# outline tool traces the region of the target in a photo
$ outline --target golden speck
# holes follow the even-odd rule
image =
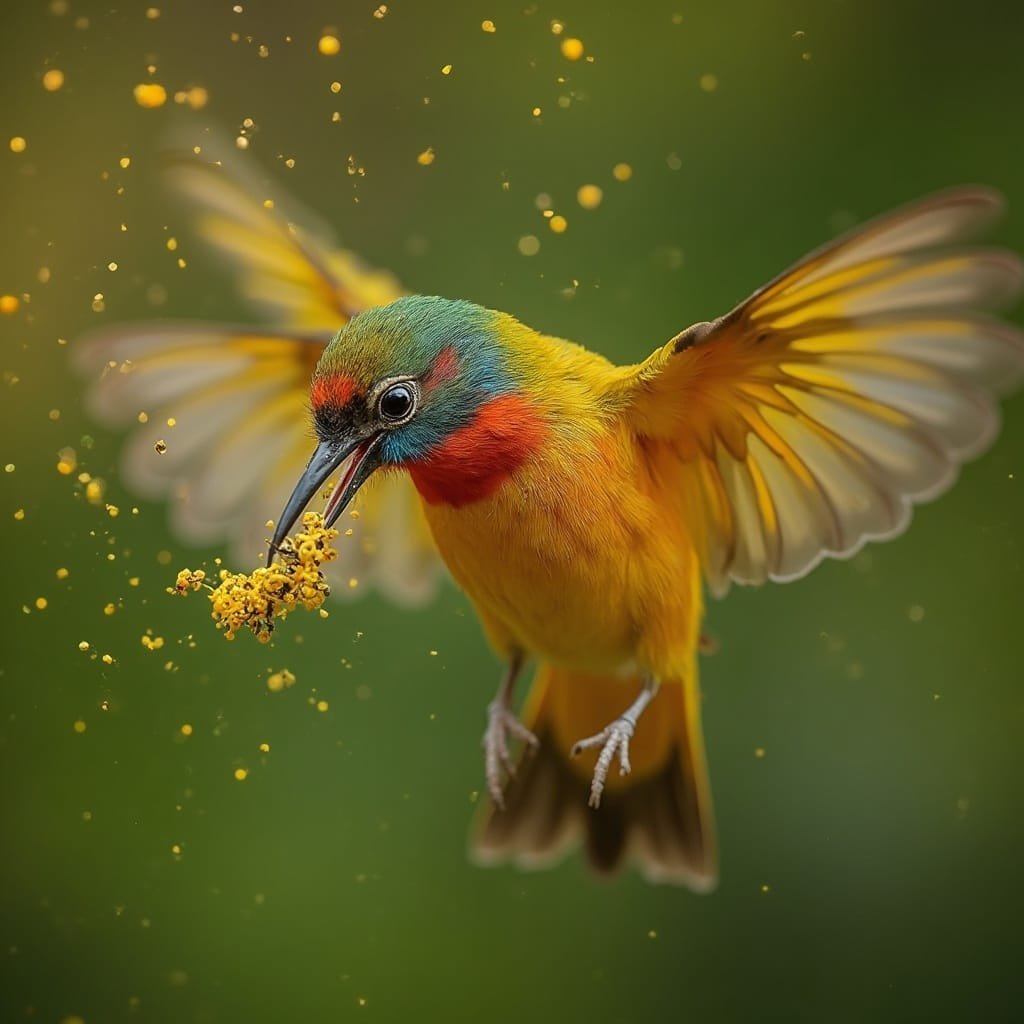
[[[156,453],[161,455],[167,452],[167,447],[166,441],[162,439],[158,439],[154,444],[154,449]]]
[[[517,245],[519,253],[525,256],[535,256],[539,251],[541,246],[538,238],[533,235],[525,235],[520,238]]]
[[[23,153],[27,147],[27,142],[24,137],[18,136],[13,136],[9,142],[9,147],[12,152],[17,153]]]
[[[582,208],[590,210],[598,207],[601,203],[603,199],[603,190],[598,186],[594,184],[585,184],[578,189],[577,194],[577,201]]]
[[[83,652],[90,650],[90,643],[87,641],[81,641],[78,645],[78,649]]]
[[[584,45],[580,39],[573,37],[567,37],[561,41],[560,47],[562,54],[567,60],[576,61],[580,59],[584,53]]]
[[[282,669],[281,671],[270,674],[267,680],[267,687],[272,692],[280,692],[294,684],[296,680],[295,674],[286,669]]]
[[[105,311],[105,301],[102,293],[96,293],[91,303],[91,309],[95,312],[99,313]]]
[[[338,81],[332,81],[330,84],[330,91],[335,94],[341,93],[342,88],[342,83]]]
[[[69,6],[68,0],[51,0],[49,7],[50,13],[56,16],[62,16],[67,13]]]
[[[173,844],[170,849],[173,855],[177,857],[182,854],[182,847],[178,844]]]
[[[49,92],[54,92],[60,90],[64,84],[65,78],[63,71],[53,68],[46,71],[42,77],[42,84],[44,89]]]
[[[107,266],[108,271],[112,272],[116,272],[118,268],[118,264],[114,261],[110,261]]]
[[[295,158],[287,158],[284,162],[286,166],[290,169],[294,168],[296,164]]]
[[[564,30],[564,23],[556,19],[555,19],[550,22],[550,29],[553,34],[560,35]]]
[[[193,726],[189,723],[183,723],[180,727],[180,735],[187,737],[193,735]]]
[[[177,250],[178,244],[177,239],[172,236],[167,239],[165,243],[167,250],[173,252]]]
[[[341,49],[341,42],[334,34],[325,33],[318,41],[317,47],[320,54],[327,56],[333,56],[338,54]]]
[[[714,92],[718,87],[719,81],[717,76],[712,73],[704,73],[699,80],[699,86],[701,90],[707,93]]]
[[[77,455],[75,449],[68,447],[64,447],[58,453],[57,471],[63,475],[70,475],[74,473],[77,467]]]
[[[329,710],[329,705],[328,701],[320,699],[316,704],[317,711],[322,713]]]
[[[492,33],[496,32],[496,26],[493,20],[485,19],[481,24],[481,29],[486,33]]]
[[[40,597],[35,600],[35,607],[39,610],[45,610],[48,605],[48,600],[44,597]]]
[[[15,471],[16,467],[14,463],[7,463],[4,468],[6,473],[12,473]]]
[[[169,417],[166,421],[166,425],[170,428],[174,428],[176,425],[176,419],[173,417]]]
[[[271,748],[270,749],[270,744],[266,742],[259,743],[259,750],[263,753],[269,753]]]
[[[265,58],[269,57],[270,53],[269,47],[265,44],[259,44],[257,51],[259,58]]]
[[[388,6],[385,4],[381,4],[373,11],[373,17],[378,20],[384,19],[388,12]]]
[[[187,265],[187,261],[183,257],[179,257],[176,262],[178,267],[183,270]]]
[[[126,169],[130,167],[131,163],[131,158],[128,156],[124,156],[119,159],[119,165],[122,169]]]
[[[85,721],[78,719],[73,724],[73,728],[74,732],[80,734],[84,733],[87,729],[87,725]]]
[[[429,166],[435,161],[435,153],[433,148],[428,146],[425,150],[418,154],[416,162],[422,166]]]
[[[233,773],[234,779],[238,781],[243,781],[247,778],[248,774],[248,770],[243,768],[236,768]]]
[[[194,110],[199,110],[206,106],[209,96],[208,92],[203,86],[193,86],[186,90],[179,90],[175,92],[174,97],[175,103],[188,106]]]
[[[632,167],[627,163],[621,162],[614,165],[612,171],[613,177],[620,182],[628,181],[632,176],[633,172]]]
[[[146,18],[150,20],[155,20],[159,18],[161,13],[160,9],[155,7],[148,7],[145,13]]]
[[[653,940],[657,939],[657,931],[652,929],[647,932],[648,939]]]
[[[107,665],[113,664],[114,660],[113,656],[108,653],[102,655],[101,660]]]
[[[140,577],[130,577],[128,580],[129,585],[133,587],[138,587],[140,583]]]
[[[761,747],[756,747],[754,750],[754,756],[759,759],[764,758],[766,752],[765,748]]]
[[[539,118],[542,114],[542,108],[536,105],[531,111],[532,117]]]
[[[446,76],[450,75],[453,69],[453,65],[449,63],[444,65],[441,69],[441,73]]]
[[[67,578],[70,574],[67,568],[62,567],[57,569],[55,574],[57,579],[63,580]]]
[[[762,893],[766,893],[770,892],[770,888],[771,888],[769,884],[763,884],[760,886],[760,890]]]
[[[141,107],[149,109],[162,107],[166,103],[167,97],[167,92],[164,86],[154,82],[142,83],[135,86],[133,92],[136,103]]]
[[[548,222],[550,228],[554,233],[559,234],[563,233],[566,231],[568,224],[567,220],[564,216],[558,215],[552,215]]]
[[[18,521],[24,520],[25,516],[25,510],[22,508],[18,508],[13,514],[13,518]]]
[[[20,300],[17,296],[10,294],[5,294],[0,297],[0,314],[11,315],[16,314],[21,305]]]
[[[105,507],[108,514],[111,518],[116,518],[119,514],[119,507],[115,505],[107,503]]]

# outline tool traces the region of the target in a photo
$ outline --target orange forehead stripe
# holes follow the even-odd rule
[[[356,382],[350,377],[344,374],[332,373],[316,377],[312,383],[311,394],[311,399],[314,409],[328,404],[342,406],[346,405],[357,391]]]

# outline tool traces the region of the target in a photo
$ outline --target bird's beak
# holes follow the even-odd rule
[[[324,524],[330,528],[354,497],[359,488],[380,464],[378,449],[382,434],[374,434],[367,438],[337,441],[323,441],[318,444],[278,521],[268,553],[268,566],[279,546],[314,495],[323,487],[334,472],[343,466],[343,471],[324,512]]]

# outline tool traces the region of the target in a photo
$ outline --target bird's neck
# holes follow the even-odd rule
[[[408,462],[406,466],[419,493],[427,504],[460,507],[489,498],[519,469],[539,453],[549,433],[547,423],[535,405],[522,395],[510,393],[497,396],[479,407],[470,421],[456,430],[424,457]]]

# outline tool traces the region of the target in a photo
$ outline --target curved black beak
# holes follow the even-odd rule
[[[354,497],[359,488],[380,464],[378,450],[381,434],[376,434],[366,438],[322,441],[318,444],[277,523],[269,549],[267,564],[271,562],[276,551],[315,494],[325,485],[333,473],[344,466],[341,477],[327,504],[324,514],[325,526],[332,526]]]

